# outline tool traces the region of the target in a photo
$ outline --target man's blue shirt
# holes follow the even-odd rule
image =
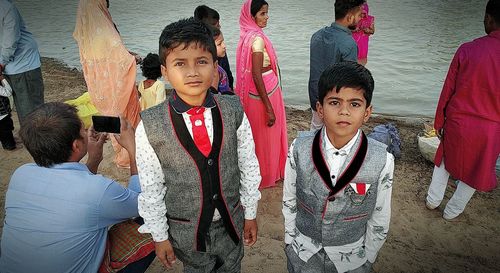
[[[138,175],[130,177],[128,189],[101,175],[92,174],[85,164],[70,162],[46,168],[31,164],[22,165],[13,174],[7,191],[5,205],[6,214],[1,243],[0,262],[1,272],[81,272],[96,273],[102,260],[105,250],[108,226],[138,216],[137,199],[140,189]]]
[[[309,90],[309,95],[311,107],[314,111],[316,108],[316,103],[318,100],[318,82],[322,72],[329,66],[335,63],[347,61],[357,62],[357,56],[358,52],[357,45],[353,39],[351,32],[349,29],[334,22],[329,26],[323,28],[312,35],[310,45],[310,67]]]
[[[17,8],[8,0],[0,0],[0,64],[5,66],[3,73],[9,75],[23,73],[40,67],[40,57],[37,44],[32,34],[27,30],[24,22]]]

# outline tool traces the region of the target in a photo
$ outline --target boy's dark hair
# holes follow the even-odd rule
[[[209,25],[208,26],[212,34],[212,37],[215,39],[222,33],[220,29],[216,27]]]
[[[338,93],[340,89],[346,87],[358,89],[363,91],[363,95],[367,102],[367,108],[371,103],[374,86],[374,81],[370,71],[363,66],[355,62],[340,62],[342,63],[337,63],[330,66],[322,72],[318,84],[319,103],[323,104],[325,98],[328,93],[335,90]]]
[[[54,165],[67,162],[72,153],[72,146],[74,141],[82,138],[80,131],[82,127],[82,123],[77,114],[77,109],[73,106],[60,102],[50,102],[42,105],[26,116],[20,129],[20,136],[24,144],[38,166],[49,167]]]
[[[143,60],[141,64],[142,75],[147,79],[156,80],[160,77],[161,77],[161,65],[160,60],[158,55],[153,53],[149,53]]]
[[[213,56],[213,61],[217,61],[217,53],[215,43],[210,30],[207,25],[202,22],[191,17],[187,19],[182,19],[166,26],[162,32],[159,41],[159,55],[161,64],[165,65],[167,55],[174,49],[182,45],[185,50],[189,45],[194,44],[209,52]]]
[[[347,13],[353,9],[362,5],[365,1],[366,0],[336,0],[334,6],[335,14],[335,18],[336,20],[344,18],[347,14]]]
[[[500,0],[489,0],[486,6],[486,13],[490,15],[494,20],[498,27],[499,26],[500,28]]]
[[[269,4],[264,0],[252,0],[251,7],[251,14],[254,18],[255,17],[259,10],[265,5],[269,6]]]
[[[215,10],[205,5],[199,5],[194,11],[194,18],[203,22],[210,25],[215,26],[220,19],[220,17],[219,13]]]

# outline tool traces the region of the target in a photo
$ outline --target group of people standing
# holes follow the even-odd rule
[[[389,230],[394,164],[394,158],[385,145],[366,136],[360,128],[372,114],[373,77],[366,67],[368,36],[374,33],[374,18],[368,15],[368,7],[364,0],[335,0],[335,23],[316,32],[311,39],[311,64],[309,94],[313,116],[310,132],[301,132],[289,148],[287,140],[286,119],[277,54],[270,40],[263,31],[268,22],[270,4],[264,0],[245,0],[240,11],[240,37],[236,53],[236,73],[235,86],[229,65],[218,13],[204,5],[195,10],[195,18],[183,19],[165,26],[159,38],[159,52],[142,60],[125,48],[109,12],[109,2],[104,0],[80,0],[74,37],[79,46],[83,72],[92,101],[102,115],[120,116],[120,134],[110,134],[117,154],[116,163],[130,168],[130,179],[127,189],[103,176],[95,175],[102,160],[102,148],[108,134],[84,129],[74,107],[61,103],[47,103],[31,112],[21,126],[20,135],[35,162],[19,167],[11,178],[6,198],[6,214],[1,243],[0,268],[8,272],[144,272],[155,256],[168,268],[180,259],[186,272],[240,272],[245,246],[253,246],[258,239],[257,208],[261,190],[283,181],[283,213],[285,220],[285,250],[288,272],[370,272]],[[498,68],[500,21],[500,0],[489,0],[484,21],[487,36],[461,47],[453,60],[438,107],[435,126],[443,141],[436,159],[436,170],[426,204],[432,210],[440,204],[449,172],[466,184],[481,190],[495,188],[489,167],[500,151],[499,124]],[[443,218],[452,219],[459,215],[472,194],[461,183],[445,209]],[[158,82],[160,75],[173,86],[172,92],[167,98]],[[136,63],[141,62],[145,81],[135,85]],[[462,153],[472,139],[481,141],[472,146],[479,152]],[[473,170],[481,170],[481,176],[472,176]],[[88,154],[87,164],[79,163]],[[476,166],[472,161],[486,164]]]

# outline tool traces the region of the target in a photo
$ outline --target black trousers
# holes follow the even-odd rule
[[[11,114],[8,114],[7,116],[0,120],[0,141],[2,145],[3,148],[9,150],[13,149],[17,146],[16,145],[13,134],[14,126]]]

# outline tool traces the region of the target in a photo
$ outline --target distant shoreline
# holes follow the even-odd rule
[[[405,121],[413,123],[418,123],[424,120],[433,119],[433,116],[419,115],[418,114],[412,115],[399,115],[395,114],[379,113],[375,112],[372,116],[380,116],[396,120]],[[66,69],[80,73],[84,74],[80,69],[76,67],[72,67],[64,62],[63,60],[56,58],[50,57],[46,57],[42,56],[42,62],[49,62],[63,67]],[[290,104],[285,104],[285,107],[294,111],[299,111],[310,112],[311,110],[308,104],[304,105]]]

